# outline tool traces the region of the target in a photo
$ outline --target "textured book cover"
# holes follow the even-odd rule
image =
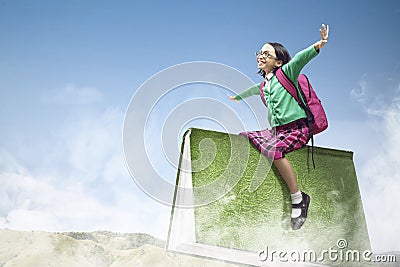
[[[180,252],[249,265],[262,266],[370,266],[370,243],[354,165],[352,152],[318,147],[314,147],[315,170],[312,166],[311,155],[311,147],[306,147],[286,155],[296,172],[300,189],[311,196],[311,201],[306,222],[300,230],[295,231],[290,228],[291,203],[289,190],[275,167],[243,136],[200,129],[192,128],[184,134],[182,146],[167,243],[167,250]]]

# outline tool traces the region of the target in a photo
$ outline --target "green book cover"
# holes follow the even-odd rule
[[[311,158],[311,146],[300,149],[286,155],[295,170],[300,189],[311,196],[311,201],[306,222],[300,230],[295,231],[290,228],[290,216],[291,208],[290,193],[284,181],[275,167],[243,136],[200,129],[190,128],[183,137],[181,153],[167,244],[167,250],[186,253],[254,266],[291,266],[295,265],[310,266],[368,266],[372,253],[356,174],[353,161],[353,152],[314,147],[315,169],[313,168]]]

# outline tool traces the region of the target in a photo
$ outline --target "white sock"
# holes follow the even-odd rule
[[[292,204],[299,204],[302,200],[302,195],[300,190],[297,190],[299,191],[291,195]],[[301,214],[301,209],[299,208],[292,208],[291,218],[296,218],[300,216]]]

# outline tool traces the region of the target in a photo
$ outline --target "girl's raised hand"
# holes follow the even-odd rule
[[[320,30],[319,31],[321,36],[321,40],[314,44],[315,49],[317,50],[323,48],[326,43],[327,43],[329,32],[329,25],[326,25],[326,27],[323,23],[322,26]]]

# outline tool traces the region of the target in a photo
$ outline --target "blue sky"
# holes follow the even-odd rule
[[[399,42],[400,3],[396,1],[310,1],[300,4],[290,1],[82,1],[0,1],[0,137],[0,226],[18,229],[40,229],[53,231],[106,229],[112,231],[147,232],[165,239],[168,227],[169,208],[147,197],[133,182],[128,173],[122,155],[122,126],[125,112],[135,91],[154,74],[176,64],[193,61],[212,61],[228,65],[240,71],[256,82],[260,82],[253,54],[267,41],[277,41],[283,43],[292,55],[320,39],[318,30],[322,22],[330,25],[330,38],[326,48],[302,71],[308,74],[326,109],[330,123],[328,131],[316,137],[316,145],[354,151],[356,167],[373,248],[377,251],[400,250],[400,245],[395,242],[392,233],[399,232],[398,219],[392,212],[396,209],[394,194],[400,190],[399,158],[395,152],[398,142],[400,110],[400,61],[397,50]],[[233,105],[216,90],[211,97],[226,105]],[[187,89],[181,99],[189,99],[198,95]],[[171,106],[157,106],[158,112],[167,113]],[[164,172],[173,176],[174,168]],[[235,110],[243,109],[236,104]],[[201,126],[208,125],[203,120]]]

